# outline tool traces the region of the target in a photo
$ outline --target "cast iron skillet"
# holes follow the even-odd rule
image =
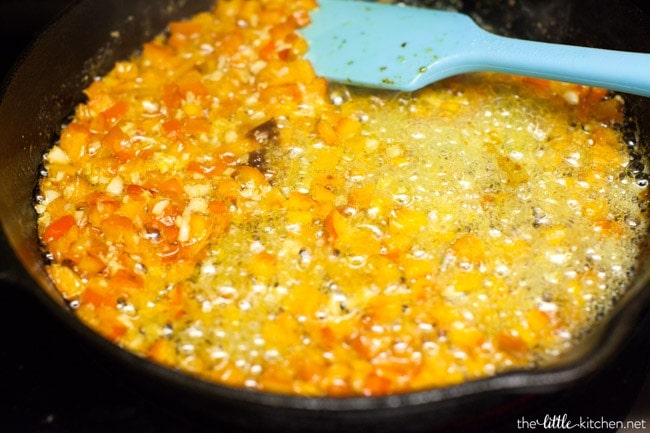
[[[291,431],[419,431],[448,426],[469,413],[492,408],[516,395],[550,393],[573,385],[599,370],[622,347],[638,319],[650,303],[650,251],[645,247],[637,264],[634,284],[619,302],[616,310],[602,320],[580,347],[551,368],[527,372],[515,372],[447,388],[379,398],[306,398],[276,395],[230,388],[208,383],[146,361],[119,348],[103,339],[79,321],[66,305],[45,274],[43,255],[38,243],[33,199],[43,152],[56,140],[61,123],[83,99],[82,91],[94,77],[108,71],[116,60],[127,58],[145,41],[164,29],[166,23],[209,8],[214,0],[132,0],[126,3],[103,0],[82,0],[42,34],[5,84],[0,105],[0,207],[0,252],[4,256],[5,269],[0,269],[0,279],[21,286],[46,305],[53,314],[114,364],[121,374],[127,374],[164,394],[170,402],[242,428]],[[519,0],[507,3],[499,0],[467,1],[422,1],[418,3],[443,8],[454,8],[470,14],[481,24],[500,33],[524,38],[650,53],[650,18],[625,1],[597,0]],[[627,108],[633,121],[625,129],[626,138],[637,155],[645,154],[650,143],[650,99],[626,96]],[[647,169],[634,162],[631,166],[641,181],[646,181]]]

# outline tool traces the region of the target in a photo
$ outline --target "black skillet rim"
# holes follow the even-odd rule
[[[121,349],[100,337],[84,325],[70,312],[61,308],[62,304],[36,284],[42,278],[34,277],[38,270],[31,266],[25,266],[25,256],[19,253],[23,258],[16,260],[16,269],[0,276],[17,281],[26,286],[62,320],[81,335],[106,352],[138,370],[170,383],[219,400],[235,400],[263,406],[327,412],[354,412],[411,408],[434,405],[472,397],[505,393],[540,393],[551,392],[582,379],[595,371],[617,351],[633,328],[634,323],[647,306],[650,299],[650,293],[646,288],[646,282],[650,280],[650,270],[646,270],[636,279],[638,283],[629,290],[606,321],[602,321],[591,334],[587,344],[576,358],[554,369],[512,372],[450,387],[384,397],[314,398],[271,394],[257,391],[231,388],[203,381],[183,373],[154,364]],[[44,34],[43,38],[70,19],[81,5],[89,2],[80,1],[59,18]],[[22,250],[11,242],[5,228],[3,246],[13,244],[8,254]],[[28,63],[33,53],[39,50],[39,39],[23,60],[23,64]],[[12,76],[20,74],[22,65],[18,65]],[[6,219],[4,211],[1,217],[4,229],[6,226]],[[4,90],[11,91],[11,79]],[[20,267],[25,267],[29,270],[25,272]]]

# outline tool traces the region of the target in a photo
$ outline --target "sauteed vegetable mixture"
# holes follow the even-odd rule
[[[453,384],[519,368],[535,368],[567,352],[625,291],[646,226],[644,166],[622,138],[624,100],[604,90],[535,79],[486,73],[458,76],[411,94],[370,91],[326,83],[303,57],[308,47],[295,31],[308,23],[314,0],[220,0],[212,10],[170,25],[168,30],[86,89],[87,99],[61,131],[60,139],[46,155],[36,204],[40,236],[49,261],[49,276],[82,320],[115,343],[142,356],[217,383],[283,393],[313,396],[385,395]]]

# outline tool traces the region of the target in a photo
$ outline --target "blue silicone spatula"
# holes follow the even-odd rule
[[[469,17],[460,13],[407,6],[351,0],[319,0],[319,7],[311,13],[312,22],[300,31],[309,44],[307,57],[319,75],[333,81],[366,87],[410,91],[416,90],[434,82],[457,74],[480,71],[494,71],[594,86],[637,95],[650,96],[650,53],[627,52],[523,40],[499,36],[482,29]]]

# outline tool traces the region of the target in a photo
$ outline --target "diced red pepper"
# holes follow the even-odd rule
[[[66,234],[76,223],[75,218],[71,215],[66,215],[61,217],[53,222],[48,226],[43,234],[43,240],[47,243],[52,242],[60,238]]]

